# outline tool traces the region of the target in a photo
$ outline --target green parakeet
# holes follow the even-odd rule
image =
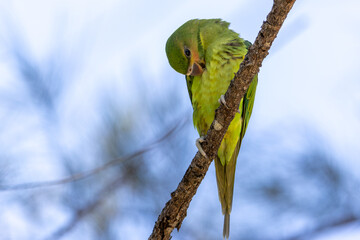
[[[218,19],[193,19],[180,26],[168,39],[166,45],[166,52],[170,65],[178,72],[185,75],[188,90],[193,109],[193,122],[201,138],[205,135],[214,119],[215,111],[221,103],[226,104],[223,97],[229,85],[245,56],[248,48],[251,44],[239,37],[237,33],[229,29],[229,23]],[[230,214],[232,206],[233,192],[236,162],[239,151],[252,111],[257,83],[257,76],[255,76],[243,99],[240,101],[239,112],[235,116],[230,125],[222,141],[215,160],[215,164],[218,192],[224,216],[224,223],[223,234],[224,238],[229,239]],[[199,150],[201,153],[201,146],[198,144]]]

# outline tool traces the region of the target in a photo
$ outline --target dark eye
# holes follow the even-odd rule
[[[191,53],[189,49],[187,48],[184,49],[184,54],[188,57],[192,56],[191,55]]]

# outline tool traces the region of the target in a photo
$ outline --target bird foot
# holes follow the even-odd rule
[[[228,110],[229,108],[226,103],[224,95],[221,95],[219,99],[218,100],[219,103],[224,105]],[[241,114],[240,110],[238,108],[237,113]]]
[[[226,103],[224,95],[221,95],[219,99],[218,100],[219,103],[224,105],[228,110],[229,108]]]
[[[201,154],[202,155],[206,158],[208,158],[204,150],[202,149],[201,144],[203,141],[204,143],[204,137],[201,137],[197,139],[196,142],[196,146],[198,150]]]

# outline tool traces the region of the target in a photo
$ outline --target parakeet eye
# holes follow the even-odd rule
[[[184,49],[184,54],[188,57],[192,56],[191,55],[191,53],[189,49],[187,48]]]

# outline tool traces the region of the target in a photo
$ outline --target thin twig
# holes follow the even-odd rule
[[[207,171],[212,160],[215,156],[226,131],[239,107],[240,100],[244,95],[253,78],[259,69],[270,48],[288,13],[296,0],[274,0],[273,6],[254,43],[250,48],[235,77],[232,81],[225,95],[225,98],[228,108],[221,105],[216,111],[214,120],[202,144],[203,149],[209,158],[205,158],[198,152],[193,159],[183,178],[176,189],[171,195],[171,199],[167,202],[154,226],[153,231],[149,238],[151,240],[166,240],[170,239],[170,235],[174,228],[180,229],[182,222],[186,216],[188,207]],[[223,128],[215,130],[213,125],[216,121],[221,124]]]
[[[137,157],[142,155],[154,149],[154,147],[162,142],[184,126],[186,122],[182,116],[174,125],[174,126],[165,133],[160,137],[149,144],[145,147],[127,156],[115,159],[93,169],[83,172],[78,173],[61,179],[46,181],[32,182],[24,183],[13,185],[0,185],[0,191],[6,191],[25,190],[43,187],[49,187],[64,184],[81,180],[97,174],[115,165],[119,164]]]
[[[44,239],[47,240],[54,240],[59,239],[71,231],[80,221],[82,219],[87,215],[93,212],[97,207],[101,205],[103,201],[107,199],[107,196],[115,192],[115,190],[121,186],[123,181],[123,176],[118,176],[112,181],[108,184],[94,196],[98,196],[83,207],[77,210],[76,211],[71,219],[66,223],[62,226],[60,227],[48,237]]]
[[[357,216],[353,215],[349,215],[335,220],[330,220],[310,230],[293,236],[288,238],[283,239],[286,240],[301,240],[310,239],[314,237],[316,235],[327,230],[346,225],[352,223],[358,223],[359,225],[360,220]]]

